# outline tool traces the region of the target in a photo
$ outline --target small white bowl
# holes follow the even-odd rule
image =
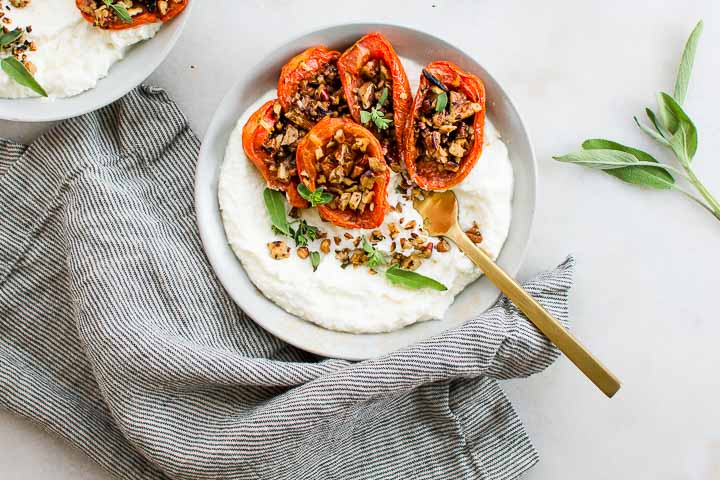
[[[184,11],[163,26],[153,38],[139,43],[131,47],[126,57],[112,66],[107,76],[100,80],[94,88],[72,97],[51,99],[44,98],[0,99],[0,119],[21,122],[41,122],[61,120],[81,115],[98,109],[115,101],[143,82],[167,57],[179,38],[189,18],[191,10],[197,0],[191,0]]]
[[[380,31],[389,39],[400,56],[424,65],[434,60],[449,60],[480,77],[485,83],[488,101],[488,114],[507,144],[515,176],[515,189],[512,208],[512,221],[508,238],[497,261],[512,276],[521,268],[530,234],[536,201],[536,163],[530,139],[519,115],[508,96],[497,82],[482,66],[461,50],[438,38],[411,28],[384,24],[351,24],[322,29],[291,40],[270,55],[258,60],[256,65],[250,66],[220,104],[203,142],[196,173],[196,207],[199,230],[208,257],[219,279],[235,302],[258,324],[279,338],[299,348],[324,356],[356,360],[376,357],[404,347],[459,325],[489,308],[500,294],[488,278],[482,277],[459,294],[443,319],[418,323],[394,332],[378,334],[353,334],[331,331],[291,315],[268,299],[253,285],[227,242],[218,204],[218,179],[229,137],[242,113],[262,95],[275,86],[282,65],[290,58],[307,47],[322,44],[342,51],[363,35],[372,31]]]

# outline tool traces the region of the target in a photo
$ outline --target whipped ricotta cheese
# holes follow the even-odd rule
[[[322,220],[316,209],[304,209],[300,217],[328,234],[328,238],[341,237],[342,243],[338,246],[332,244],[331,253],[323,256],[317,271],[313,272],[309,260],[297,257],[292,239],[279,237],[271,232],[271,221],[264,205],[263,194],[267,184],[243,152],[241,130],[252,113],[276,94],[273,90],[262,97],[243,114],[230,138],[219,181],[219,202],[228,242],[254,284],[271,300],[292,314],[329,329],[354,333],[372,333],[393,331],[416,322],[442,318],[457,294],[482,274],[453,244],[447,253],[434,252],[430,258],[424,260],[416,272],[442,282],[449,290],[441,292],[429,289],[415,290],[391,284],[382,273],[370,275],[366,266],[342,268],[334,253],[335,249],[354,248],[353,242],[342,235],[348,231],[354,238],[364,235],[369,237],[370,231],[342,229]],[[481,245],[494,259],[498,256],[507,237],[510,226],[514,177],[506,146],[490,121],[486,120],[484,146],[482,156],[469,176],[453,190],[460,201],[460,225],[467,230],[477,221],[483,236]],[[413,209],[412,202],[395,190],[402,176],[392,173],[388,194],[389,205],[402,205],[402,212],[389,211],[380,230],[386,238],[375,246],[379,251],[390,252],[389,223],[406,224],[414,219],[421,226],[421,216]],[[269,254],[267,244],[274,240],[285,240],[292,250],[288,259],[274,260]],[[319,251],[320,239],[309,244],[311,251]]]
[[[28,6],[20,8],[12,7],[7,1],[1,2],[10,6],[10,10],[4,10],[11,23],[3,25],[10,29],[32,27],[31,33],[27,34],[28,40],[34,41],[37,47],[36,51],[27,51],[27,59],[38,69],[34,76],[51,98],[70,97],[95,87],[99,79],[106,77],[111,66],[124,57],[131,46],[154,36],[161,26],[161,23],[141,25],[135,28],[113,31],[96,28],[82,17],[74,0],[33,0]],[[17,98],[38,96],[35,92],[19,84],[0,70],[0,98]]]

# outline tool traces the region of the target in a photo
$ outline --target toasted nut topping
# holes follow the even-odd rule
[[[335,244],[336,245],[340,245],[341,241],[341,238],[339,236],[335,236],[334,235],[333,240]]]
[[[322,253],[327,254],[331,251],[330,250],[331,243],[329,239],[323,239],[320,245],[320,249]]]
[[[381,231],[379,230],[373,230],[370,235],[368,240],[372,243],[377,243],[381,241],[385,238]]]
[[[442,239],[437,245],[436,249],[438,252],[445,253],[449,251],[450,251],[451,247],[449,243],[444,239]]]
[[[472,242],[476,244],[479,244],[483,242],[483,236],[479,229],[479,227],[476,222],[473,222],[473,226],[465,232]]]
[[[342,235],[347,239],[352,240],[354,237],[348,232],[346,232]]]
[[[411,220],[411,221],[404,225],[404,227],[406,230],[410,230],[415,228],[417,225],[416,221],[415,220]]]
[[[270,256],[274,259],[278,260],[288,258],[290,253],[290,249],[284,241],[274,241],[267,244],[269,250]]]
[[[299,258],[300,257],[301,259],[305,259],[309,256],[310,252],[308,248],[309,247],[299,247],[296,252]]]
[[[396,223],[393,222],[388,224],[388,229],[391,239],[395,239],[398,235],[399,231],[398,227]]]

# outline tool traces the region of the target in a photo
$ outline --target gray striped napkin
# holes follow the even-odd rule
[[[537,454],[496,380],[531,375],[549,366],[559,353],[505,299],[481,316],[450,332],[379,359],[358,363],[319,358],[290,346],[267,334],[239,310],[223,291],[204,257],[194,220],[192,182],[199,145],[180,110],[161,89],[142,87],[107,108],[60,124],[30,146],[0,140],[0,406],[41,424],[76,445],[121,480],[188,479],[513,479],[537,461]],[[574,263],[571,257],[556,269],[529,282],[526,287],[561,320],[567,322],[567,299]]]

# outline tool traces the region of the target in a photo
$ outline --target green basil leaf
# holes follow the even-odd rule
[[[360,114],[361,123],[365,124],[369,123],[372,119],[373,118],[371,113],[367,111],[361,109]]]
[[[124,6],[119,4],[114,4],[112,0],[103,0],[104,3],[113,10],[116,16],[124,23],[132,23],[132,17]]]
[[[681,105],[684,103],[693,66],[698,42],[703,30],[703,23],[701,19],[697,24],[688,39],[683,52],[677,75],[673,96],[677,103]]]
[[[676,147],[681,145],[682,158],[689,163],[697,152],[698,138],[697,129],[692,121],[673,97],[665,93],[660,93],[658,98],[667,113],[672,117],[673,121],[676,126],[675,130],[670,130],[673,134],[674,139],[676,136],[675,143]],[[673,145],[673,139],[669,142],[677,155],[679,151]],[[678,131],[683,131],[682,137],[678,136]]]
[[[280,192],[269,188],[266,188],[263,193],[266,209],[271,219],[272,225],[277,231],[285,235],[292,236],[292,232],[288,223],[286,215],[284,195]]]
[[[317,269],[320,263],[321,259],[320,254],[317,252],[310,252],[310,256],[311,264],[313,268],[313,271],[317,271]]]
[[[18,28],[15,29],[0,35],[0,47],[4,48],[10,45],[20,38],[23,34],[23,30]]]
[[[625,182],[657,189],[670,189],[675,182],[674,177],[662,167],[636,166],[628,166],[628,167],[605,170],[605,172]],[[629,153],[642,162],[651,163],[659,163],[654,157],[646,152],[611,141],[602,139],[591,139],[586,141],[582,145],[583,149],[588,150],[596,150],[601,149],[614,150]]]
[[[440,291],[446,291],[447,287],[435,280],[412,271],[401,269],[396,266],[391,266],[385,273],[386,278],[394,285],[400,285],[412,289],[416,289],[429,288]]]
[[[444,92],[437,96],[436,103],[436,109],[435,107],[436,112],[440,112],[444,111],[447,105],[448,101],[448,96],[446,92]]]
[[[47,97],[48,95],[41,85],[37,82],[33,76],[22,63],[13,56],[3,58],[0,62],[0,66],[7,75],[16,82],[21,85],[29,88],[43,97]]]

